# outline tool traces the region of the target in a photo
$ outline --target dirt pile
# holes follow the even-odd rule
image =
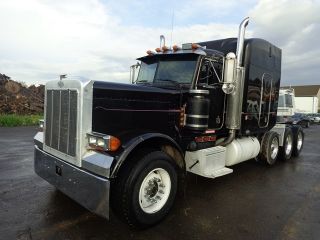
[[[44,97],[44,85],[34,86],[36,85],[26,86],[25,84],[17,82],[13,80],[9,77],[4,74],[0,74],[0,114],[39,114],[43,113]]]

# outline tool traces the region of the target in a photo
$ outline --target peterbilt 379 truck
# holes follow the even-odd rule
[[[35,135],[35,158],[34,167],[37,174],[89,210],[105,218],[109,218],[110,208],[122,219],[132,226],[142,228],[150,226],[162,220],[168,213],[187,172],[210,178],[216,178],[233,172],[232,166],[247,160],[254,159],[272,165],[279,159],[288,159],[293,155],[298,156],[303,146],[303,133],[301,128],[282,124],[276,124],[277,110],[281,71],[281,49],[262,39],[245,39],[245,29],[249,21],[247,17],[240,25],[238,38],[232,38],[168,47],[163,44],[154,51],[148,51],[146,56],[139,58],[140,68],[136,80],[130,84],[126,84],[68,78],[48,82],[45,87],[45,108],[43,130]]]

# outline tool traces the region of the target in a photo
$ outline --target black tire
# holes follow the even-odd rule
[[[260,152],[259,159],[268,165],[272,165],[276,162],[279,152],[279,140],[278,135],[276,132],[270,131],[268,132],[266,132],[262,139],[261,143],[261,147]],[[274,144],[277,146],[274,146],[272,145]],[[275,149],[274,147],[275,147],[277,148]]]
[[[304,133],[301,127],[298,127],[295,132],[294,130],[293,146],[293,150],[292,154],[294,157],[298,157],[303,148],[304,142]],[[300,141],[301,139],[301,143]]]
[[[174,202],[178,185],[178,180],[177,167],[169,155],[161,151],[152,151],[142,156],[142,158],[128,165],[124,166],[124,168],[117,177],[118,181],[114,185],[112,191],[113,196],[112,206],[116,214],[131,227],[141,229],[149,227],[161,221],[169,212]],[[147,213],[142,207],[139,201],[139,195],[142,188],[142,185],[151,172],[153,175],[153,170],[159,171],[155,169],[164,169],[168,174],[170,176],[171,186],[168,197],[164,205],[158,211],[151,213]],[[159,192],[160,185],[156,185],[155,190]],[[158,184],[155,180],[153,184]],[[147,191],[145,187],[143,191]]]
[[[281,159],[285,161],[290,159],[292,155],[293,150],[293,146],[294,138],[293,133],[291,129],[292,128],[286,127],[285,130],[283,142],[283,146],[281,148],[280,146],[279,156]]]

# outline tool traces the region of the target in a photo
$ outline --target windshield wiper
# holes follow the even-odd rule
[[[151,84],[153,83],[147,80],[138,80],[140,81],[136,81],[135,83],[140,83],[147,84]]]

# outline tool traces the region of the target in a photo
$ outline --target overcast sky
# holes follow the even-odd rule
[[[63,73],[95,79],[110,81],[129,82],[129,66],[136,62],[136,58],[145,54],[146,50],[155,48],[159,46],[159,35],[164,34],[169,44],[181,44],[187,42],[197,42],[237,36],[238,25],[245,16],[250,16],[250,22],[248,28],[247,37],[257,37],[266,39],[282,49],[282,85],[320,84],[320,0],[240,0],[159,0],[155,1],[103,0],[0,0],[0,73],[5,74],[16,80],[28,83],[43,83],[56,78]],[[174,26],[171,42],[171,23],[174,14]]]

